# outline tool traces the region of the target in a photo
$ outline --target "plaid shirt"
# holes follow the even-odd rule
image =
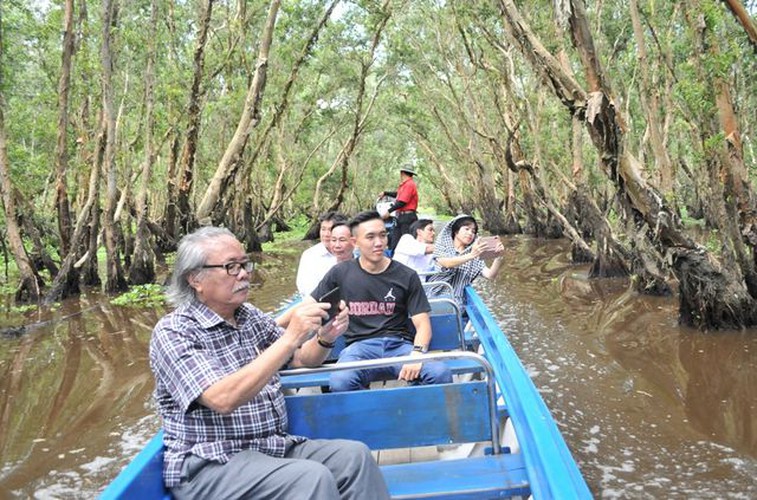
[[[154,329],[150,345],[150,363],[156,382],[155,396],[163,421],[165,450],[163,475],[166,486],[170,488],[180,484],[182,464],[189,453],[225,464],[236,453],[245,449],[252,449],[277,457],[283,457],[288,443],[301,441],[305,438],[287,435],[288,422],[284,399],[278,375],[274,376],[261,390],[257,396],[228,415],[223,415],[199,404],[197,400],[206,389],[226,376],[242,368],[280,337],[281,331],[272,319],[250,304],[244,304],[235,313],[238,328],[233,327],[201,302],[193,302],[180,307],[160,320]]]

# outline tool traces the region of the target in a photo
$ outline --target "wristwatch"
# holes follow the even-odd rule
[[[418,345],[414,345],[413,347],[413,351],[415,352],[419,352],[423,354],[427,353],[428,351],[428,347],[426,346]]]
[[[321,337],[320,332],[316,337],[317,343],[322,347],[326,349],[330,349],[334,347],[335,346],[335,342],[329,342],[327,341]]]

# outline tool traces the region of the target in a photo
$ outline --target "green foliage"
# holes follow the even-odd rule
[[[154,284],[141,285],[133,286],[126,292],[111,300],[110,302],[115,305],[129,307],[151,307],[160,306],[164,304],[166,300],[165,294],[162,286]]]
[[[266,250],[302,237],[316,212],[331,204],[342,184],[341,170],[323,179],[350,139],[357,119],[362,128],[345,174],[347,188],[341,209],[349,214],[372,206],[378,191],[397,187],[397,165],[411,163],[417,167],[422,211],[454,212],[479,202],[479,162],[492,170],[495,196],[502,201],[512,189],[521,208],[521,180],[507,171],[500,148],[517,122],[523,158],[539,166],[548,191],[565,192],[561,174],[571,177],[571,117],[540,72],[513,42],[496,3],[416,0],[395,5],[372,60],[368,51],[383,14],[380,0],[342,0],[312,47],[284,101],[284,86],[327,2],[303,0],[282,3],[271,50],[259,124],[254,128],[238,165],[245,169],[232,193],[227,223],[242,220],[240,210],[249,200],[254,224],[270,209],[278,177],[291,197],[284,200],[277,216],[292,222],[292,232],[276,234],[276,243],[263,245]],[[688,165],[692,180],[679,171],[678,185],[705,179],[706,161],[724,142],[714,131],[718,124],[715,81],[724,83],[731,92],[744,144],[744,162],[753,176],[757,100],[756,59],[747,36],[720,1],[702,0],[699,12],[685,2],[640,2],[650,77],[660,100],[660,120],[666,122],[665,142],[675,163]],[[150,1],[121,2],[113,30],[113,93],[119,115],[116,158],[118,190],[131,187],[125,207],[133,206],[135,186],[129,184],[145,155],[145,72],[150,42],[156,42],[154,140],[157,150],[147,198],[151,220],[161,220],[167,204],[167,186],[186,140],[188,107],[201,2],[160,2],[155,37],[149,34]],[[61,60],[62,2],[3,2],[3,54],[0,58],[11,180],[23,198],[34,201],[33,225],[41,231],[43,243],[54,256],[58,242],[54,205],[57,89]],[[252,78],[269,1],[214,2],[200,85],[200,120],[192,190],[193,204],[201,198],[236,128]],[[639,86],[641,63],[626,1],[610,0],[586,5],[596,51],[625,122],[624,147],[642,161],[643,175],[654,183],[656,172],[648,151],[648,127]],[[88,5],[87,16],[81,16],[81,3],[76,2],[77,51],[74,55],[68,125],[68,189],[74,218],[86,200],[89,173],[96,160],[101,104],[101,5]],[[584,70],[567,28],[557,29],[554,1],[519,2],[521,14],[550,54],[563,57],[579,84],[585,87]],[[595,192],[605,193],[612,189],[591,141],[583,135],[584,182]],[[268,136],[263,135],[277,110],[286,108]],[[689,188],[675,202],[683,207],[695,191]],[[135,224],[128,209],[120,220],[124,228]],[[365,94],[357,95],[362,72],[367,73]],[[700,15],[706,29],[700,32],[695,25]],[[101,183],[100,205],[106,195]]]
[[[287,244],[291,242],[302,240],[310,226],[311,220],[304,214],[300,214],[288,221],[290,227],[290,231],[277,232],[274,241],[263,243],[263,252],[270,252],[274,251],[280,253],[298,253],[302,250]]]
[[[14,313],[22,314],[36,310],[38,306],[35,304],[28,304],[26,305],[18,305],[11,307],[11,312]]]
[[[714,254],[719,254],[723,246],[722,239],[719,235],[719,231],[716,229],[712,229],[707,236],[704,245],[708,250]]]

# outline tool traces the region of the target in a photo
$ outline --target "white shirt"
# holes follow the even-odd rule
[[[405,234],[400,239],[396,247],[393,255],[393,259],[414,269],[416,272],[420,273],[433,271],[433,253],[426,253],[426,244],[419,241],[409,234]]]
[[[319,243],[309,248],[302,253],[299,264],[296,280],[297,289],[303,297],[309,295],[316,287],[325,275],[327,271],[337,263],[336,257],[328,251],[323,243]]]

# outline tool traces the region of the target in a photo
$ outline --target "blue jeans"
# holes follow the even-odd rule
[[[411,342],[397,337],[381,337],[353,342],[340,353],[338,363],[350,361],[367,360],[405,356],[411,354],[413,346]],[[333,372],[330,377],[330,390],[334,392],[367,389],[372,381],[398,379],[401,368],[401,364],[382,368]],[[422,366],[419,378],[411,383],[416,384],[439,384],[452,382],[452,376],[448,367],[443,362],[425,362]]]

